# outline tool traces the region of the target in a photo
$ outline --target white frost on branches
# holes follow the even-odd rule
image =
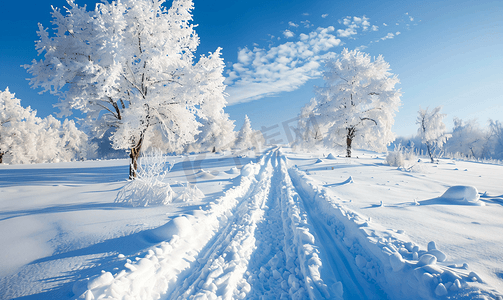
[[[381,151],[385,150],[387,145],[395,139],[395,135],[391,131],[396,111],[400,105],[401,92],[395,89],[395,85],[400,82],[397,76],[389,72],[390,68],[388,63],[380,56],[372,60],[368,54],[356,50],[350,51],[344,48],[338,60],[326,60],[324,76],[325,86],[315,88],[317,102],[312,111],[321,129],[325,145],[329,147],[338,146],[346,148],[347,156],[351,158],[351,151],[352,147]],[[313,138],[313,132],[308,134],[308,138]]]
[[[170,8],[166,9],[167,0],[128,0],[98,3],[93,11],[87,11],[85,7],[80,7],[71,0],[67,0],[69,7],[64,15],[58,8],[53,11],[54,36],[49,36],[49,32],[39,24],[39,39],[36,44],[39,55],[44,54],[44,59],[25,66],[32,75],[31,84],[58,95],[64,100],[58,104],[62,113],[69,115],[73,109],[78,109],[87,114],[86,124],[98,137],[111,127],[115,129],[111,137],[114,149],[130,149],[133,168],[132,177],[142,148],[159,148],[169,152],[181,152],[188,144],[196,142],[194,137],[202,130],[201,142],[218,144],[211,140],[211,134],[205,134],[213,116],[204,117],[205,107],[215,100],[218,111],[224,105],[222,101],[223,85],[218,73],[223,71],[219,50],[207,57],[202,57],[198,64],[194,64],[194,53],[200,41],[191,23],[193,4],[192,0],[174,0]],[[233,126],[224,123],[224,131]]]
[[[118,193],[115,202],[136,207],[143,206],[141,207],[160,205],[166,205],[172,202],[176,195],[168,183],[163,182],[166,175],[170,170],[172,166],[166,157],[159,151],[153,150],[153,151],[144,152],[139,161],[137,173],[137,178],[128,182]]]
[[[445,148],[446,152],[473,158],[481,158],[489,156],[488,141],[489,134],[479,127],[478,123],[474,120],[464,121],[458,118],[453,118],[454,125],[452,135],[445,144]]]
[[[245,115],[245,119],[243,124],[239,132],[238,132],[235,144],[235,148],[242,150],[250,150],[254,149],[256,150],[260,150],[260,148],[264,143],[264,137],[260,131],[254,131],[251,126],[251,123],[247,115]]]
[[[36,112],[29,107],[25,108],[21,106],[20,100],[16,98],[8,89],[0,93],[0,162],[15,164],[54,162],[80,160],[93,156],[94,148],[88,145],[87,135],[83,132],[76,128],[74,121],[64,120],[63,124],[51,115],[46,118],[41,118],[36,116]]]
[[[202,56],[196,65],[197,73],[200,78],[199,85],[202,92],[202,100],[199,111],[201,127],[199,127],[200,133],[196,136],[196,140],[192,147],[192,151],[200,152],[207,151],[219,151],[231,149],[234,144],[236,137],[234,121],[230,120],[228,114],[224,113],[224,108],[227,104],[224,91],[226,87],[224,84],[225,77],[223,75],[225,65],[221,57],[220,48],[208,56]]]
[[[419,109],[416,123],[419,125],[418,131],[418,135],[421,139],[422,143],[426,145],[428,154],[432,162],[434,162],[434,157],[436,152],[440,150],[446,142],[452,135],[445,132],[446,127],[442,120],[447,115],[439,113],[442,107],[438,106],[430,112],[428,110]]]
[[[315,113],[315,109],[318,104],[316,98],[312,98],[311,101],[302,107],[300,114],[298,117],[297,128],[292,128],[294,131],[296,136],[295,140],[292,145],[295,148],[308,151],[314,147],[319,146],[323,143],[323,136],[322,132],[327,132],[325,125],[325,128],[320,125],[317,120],[317,116],[320,113]]]

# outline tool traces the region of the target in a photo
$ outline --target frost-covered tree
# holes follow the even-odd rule
[[[199,39],[191,24],[193,4],[192,0],[174,0],[168,10],[166,0],[127,0],[98,3],[93,11],[87,11],[85,7],[80,7],[71,0],[67,0],[69,5],[64,15],[58,8],[53,11],[54,36],[50,37],[48,31],[39,25],[39,41],[35,44],[39,54],[44,54],[44,59],[25,66],[32,75],[31,84],[35,87],[39,86],[65,99],[58,104],[63,114],[71,114],[71,109],[78,109],[87,114],[86,124],[98,137],[111,127],[116,128],[111,137],[114,149],[129,149],[131,160],[130,176],[135,177],[138,158],[143,147],[159,147],[168,151],[182,151],[185,144],[192,143],[200,125],[196,116],[204,94],[199,85],[202,79],[198,74],[200,68],[194,66],[194,53],[199,43]]]
[[[418,117],[416,122],[419,126],[418,131],[418,135],[421,139],[422,143],[426,145],[428,155],[433,163],[434,161],[435,152],[443,147],[446,142],[451,136],[451,135],[445,132],[446,127],[442,120],[447,115],[439,113],[442,107],[438,106],[429,113],[428,108],[424,110],[420,108],[418,112]]]
[[[395,136],[391,131],[395,114],[400,104],[401,91],[395,89],[395,85],[400,82],[397,76],[389,72],[390,68],[388,63],[380,56],[372,60],[368,54],[356,50],[350,51],[344,48],[339,59],[326,61],[324,76],[325,86],[315,88],[316,99],[318,103],[314,109],[319,125],[329,128],[323,140],[328,147],[339,146],[346,148],[347,157],[351,157],[351,147],[356,147],[380,151],[385,150],[386,146],[394,140]]]
[[[496,120],[491,120],[490,118],[489,123],[489,137],[488,139],[492,149],[490,156],[493,158],[498,159],[503,159],[503,125],[500,121]]]
[[[292,146],[295,147],[299,147],[302,149],[310,150],[313,146],[318,145],[323,142],[322,128],[317,121],[317,113],[315,113],[315,109],[318,103],[315,98],[312,98],[310,102],[303,107],[298,117],[297,128],[293,128],[296,136],[295,140]]]
[[[236,138],[236,133],[233,131],[235,126],[233,121],[230,120],[228,114],[224,113],[224,108],[227,104],[224,94],[225,87],[224,82],[225,78],[223,75],[225,65],[220,55],[220,49],[216,49],[218,50],[208,56],[202,56],[196,66],[198,75],[201,79],[199,85],[202,92],[202,100],[199,111],[200,121],[201,125],[199,129],[200,133],[196,136],[196,142],[192,145],[192,150],[201,151],[218,151],[231,149]]]
[[[240,130],[237,134],[235,145],[236,148],[242,150],[250,150],[254,148],[258,150],[264,142],[263,134],[259,131],[254,131],[251,126],[251,123],[247,115],[245,115],[245,119],[243,124]]]
[[[20,136],[19,124],[23,121],[32,120],[36,120],[36,114],[30,107],[26,108],[22,107],[19,99],[15,98],[15,95],[11,93],[7,87],[6,90],[0,93],[0,163],[3,163],[3,159],[5,155],[9,155],[14,156],[16,151],[13,146],[17,137]]]
[[[470,120],[466,122],[458,118],[453,118],[454,125],[451,137],[447,141],[445,145],[445,151],[453,154],[457,153],[468,157],[481,158],[487,155],[487,141],[488,137],[487,132],[480,128],[476,120]]]
[[[94,148],[88,145],[87,135],[83,132],[76,128],[74,121],[65,120],[63,124],[52,116],[43,119],[36,116],[36,112],[29,107],[25,108],[21,106],[20,100],[16,98],[7,88],[4,92],[0,92],[0,163],[4,162],[12,164],[53,162],[77,160],[84,159],[93,154]]]

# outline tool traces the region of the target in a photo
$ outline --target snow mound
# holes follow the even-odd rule
[[[328,154],[326,158],[329,159],[336,159],[336,157],[331,153],[329,154]]]
[[[473,186],[468,186],[460,185],[458,186],[453,186],[448,189],[444,193],[441,197],[446,200],[457,203],[471,204],[476,205],[484,205],[484,203],[479,200],[480,196],[479,196],[477,188]]]
[[[75,282],[72,288],[72,292],[76,295],[81,295],[82,293],[85,297],[85,299],[94,299],[94,294],[90,291],[93,290],[98,294],[104,291],[106,287],[112,283],[114,279],[113,275],[109,272],[103,272],[99,275],[95,275],[90,278],[86,278]]]
[[[241,175],[244,177],[251,175],[249,174],[254,174],[258,173],[259,168],[260,170],[260,165],[258,164],[251,163],[246,165],[241,169]]]
[[[228,174],[238,174],[240,173],[239,169],[235,168],[237,167],[233,167],[227,171],[224,171]]]
[[[318,160],[314,163],[321,163],[324,161],[320,159],[316,159]]]
[[[175,195],[169,184],[165,183],[154,178],[142,179],[137,177],[137,179],[129,181],[118,193],[114,203],[122,203],[130,205],[134,207],[143,206],[145,207],[151,205],[166,205],[170,203]]]
[[[214,175],[209,172],[202,169],[197,173],[196,172],[196,177],[199,179],[211,179],[215,178],[215,175]]]
[[[173,219],[162,226],[156,228],[151,230],[145,231],[144,237],[147,242],[154,243],[159,243],[163,241],[168,241],[172,239],[176,235],[183,239],[193,233],[193,226],[190,220],[185,216],[181,216]]]

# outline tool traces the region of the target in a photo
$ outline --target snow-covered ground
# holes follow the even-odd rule
[[[132,207],[114,202],[119,191],[127,182],[128,160],[93,161],[52,164],[0,166],[0,299],[53,299],[277,299],[503,299],[503,166],[441,159],[438,164],[420,163],[409,172],[385,165],[385,155],[359,151],[350,159],[322,152],[296,153],[288,149],[271,148],[259,155],[207,154],[172,157],[173,168],[165,179],[179,196],[185,191],[188,181],[204,193],[205,197],[188,202],[183,196],[166,206]]]

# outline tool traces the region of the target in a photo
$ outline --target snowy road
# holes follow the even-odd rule
[[[357,268],[352,257],[343,247],[341,242],[334,238],[327,227],[318,220],[314,209],[300,197],[287,172],[285,158],[280,156],[279,151],[269,153],[264,159],[258,175],[259,179],[250,196],[242,201],[224,227],[200,253],[198,261],[186,272],[192,274],[182,282],[173,293],[165,296],[170,299],[214,299],[220,297],[227,299],[356,299],[386,299],[385,295],[372,283],[367,282]],[[321,262],[327,262],[325,267]]]
[[[241,183],[228,191],[195,218],[180,217],[158,229],[161,238],[164,230],[173,230],[171,240],[162,241],[143,258],[125,265],[127,269],[113,275],[107,272],[76,285],[87,286],[87,290],[74,289],[76,295],[88,299],[201,299],[432,299],[447,296],[451,298],[472,298],[475,294],[497,299],[499,294],[490,288],[474,288],[472,283],[480,285],[482,281],[477,275],[459,267],[439,264],[445,256],[433,243],[424,251],[399,233],[384,229],[345,207],[305,173],[290,165],[280,149],[272,149],[262,156],[258,163],[246,165],[242,170]]]
[[[152,230],[139,233],[138,238],[153,245],[142,257],[128,259],[123,268],[78,280],[73,286],[73,299],[435,299],[439,298],[452,299],[500,299],[501,294],[483,282],[482,278],[464,266],[454,264],[445,258],[445,254],[432,243],[424,250],[400,230],[388,229],[347,207],[346,203],[324,184],[313,179],[308,172],[302,172],[279,148],[268,150],[256,163],[249,163],[242,168],[238,183],[212,202],[189,215],[183,214]],[[350,178],[336,186],[352,184]]]

